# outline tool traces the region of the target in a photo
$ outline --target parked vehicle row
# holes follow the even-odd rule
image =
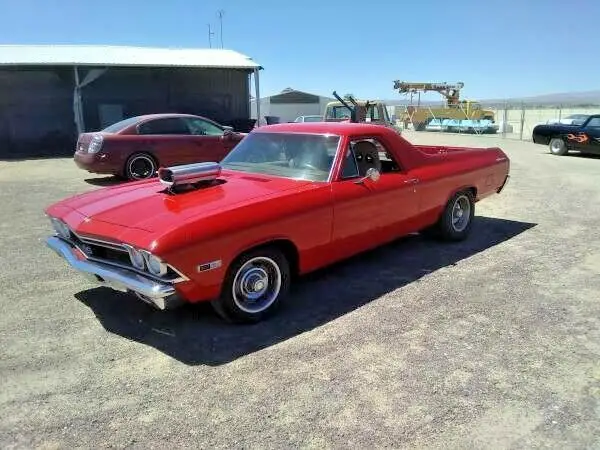
[[[241,140],[220,129],[193,137],[212,139],[203,147],[214,161],[180,164],[191,160],[168,159],[168,150],[159,153],[161,139],[146,140],[145,127],[165,131],[147,117],[120,124],[80,145],[87,147],[101,146],[99,151],[86,153],[96,155],[116,149],[114,167],[133,172],[125,163],[132,156],[119,153],[120,143],[132,141],[139,145],[137,152],[155,156],[158,177],[95,190],[56,202],[45,210],[54,229],[46,244],[75,269],[101,285],[136,294],[140,299],[163,310],[187,302],[209,301],[224,319],[236,322],[256,322],[273,313],[285,299],[296,276],[303,275],[415,231],[451,241],[463,240],[470,234],[477,202],[502,191],[509,177],[510,161],[502,149],[413,145],[389,126],[347,122],[287,123],[256,128]],[[177,116],[186,126],[205,127],[189,116]],[[221,159],[230,144],[233,148]]]

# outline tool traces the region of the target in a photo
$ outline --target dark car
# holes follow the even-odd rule
[[[533,130],[532,135],[533,142],[539,144],[548,145],[550,153],[557,155],[563,155],[567,154],[569,150],[576,150],[582,153],[596,154],[600,154],[600,114],[596,115],[590,115],[583,121],[570,124],[557,123],[537,125]]]
[[[168,166],[210,161],[218,162],[232,150],[243,138],[246,134],[234,132],[231,127],[224,126],[204,117],[186,114],[176,114],[169,113],[137,116],[122,120],[98,132],[81,133],[77,142],[74,160],[78,167],[93,173],[111,174],[124,177],[131,180],[137,180],[153,177],[160,166]]]

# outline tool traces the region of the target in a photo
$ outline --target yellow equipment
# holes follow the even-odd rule
[[[422,107],[419,102],[416,107],[411,104],[400,116],[400,120],[404,123],[406,129],[408,123],[412,123],[415,130],[418,131],[424,130],[431,121],[441,122],[447,119],[458,121],[486,120],[495,123],[494,112],[490,110],[486,110],[482,108],[479,102],[467,100],[460,100],[460,91],[464,86],[464,82],[459,82],[455,84],[442,83],[416,82],[408,82],[396,80],[393,88],[403,94],[411,94],[430,91],[434,91],[440,93],[446,100],[446,107]],[[455,128],[461,128],[461,124],[457,124]],[[454,127],[450,127],[450,132]]]

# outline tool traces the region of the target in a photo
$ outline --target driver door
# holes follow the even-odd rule
[[[586,125],[582,129],[583,133],[581,133],[582,138],[575,140],[575,144],[574,147],[583,152],[600,154],[600,117],[593,117],[588,120]]]
[[[383,145],[375,139],[361,139],[350,143],[344,152],[341,170],[337,178],[332,184],[332,190],[334,206],[334,218],[332,240],[342,258],[379,245],[414,231],[416,220],[419,210],[417,179],[406,172],[391,158]],[[364,178],[369,164],[359,160],[361,155],[360,147],[367,148],[381,156],[381,160],[372,164],[380,168],[380,178],[376,181]]]

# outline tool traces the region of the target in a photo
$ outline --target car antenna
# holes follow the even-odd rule
[[[356,107],[357,103],[356,102],[352,96],[349,96],[349,100],[353,103],[354,107],[352,107],[343,99],[338,95],[336,91],[333,91],[333,96],[341,103],[350,110],[351,119],[351,122],[357,122],[356,115]]]

